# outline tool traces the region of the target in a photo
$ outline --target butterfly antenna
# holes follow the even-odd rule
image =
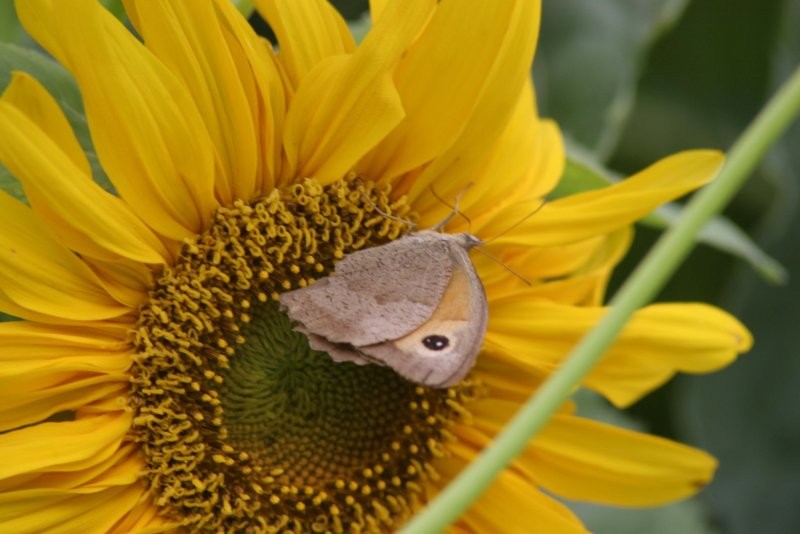
[[[490,254],[481,248],[475,248],[473,249],[484,255],[492,260],[504,268],[513,275],[521,280],[529,286],[533,285],[531,281],[509,267],[504,263],[496,257]]]
[[[516,222],[515,223],[498,234],[485,241],[484,244],[487,244],[493,241],[506,234],[520,225],[543,208],[547,201],[542,199],[540,204],[532,211]]]
[[[434,189],[433,185],[430,186],[431,191],[435,198],[448,207],[451,208],[451,213],[433,227],[432,230],[439,231],[457,214],[462,216],[468,222],[468,228],[471,228],[471,221],[469,217],[458,209],[461,197],[465,194],[468,188],[472,186],[472,183],[468,183],[455,197],[455,205],[452,205],[441,197]]]
[[[537,213],[547,202],[543,199],[538,207],[524,217],[500,233],[494,236],[483,243],[485,245],[493,241],[517,227],[530,217]],[[491,259],[528,285],[532,286],[531,282],[494,256],[490,254],[481,248],[476,248],[475,250]]]
[[[416,223],[405,219],[400,218],[385,212],[378,207],[373,200],[368,197],[363,191],[359,191],[362,197],[376,212],[385,217],[391,220],[405,224],[411,228],[412,230],[416,228]]]

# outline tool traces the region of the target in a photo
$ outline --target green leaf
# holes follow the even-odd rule
[[[14,2],[8,0],[4,1],[0,1],[0,42],[5,43],[14,43],[21,44],[30,42],[30,38],[26,33],[19,23],[15,9]]]
[[[788,277],[787,271],[778,261],[767,254],[752,241],[747,234],[727,218],[719,216],[714,218],[703,228],[698,236],[698,241],[730,254],[746,261],[767,281],[775,285],[786,284]],[[680,218],[682,209],[678,204],[666,204],[639,222],[655,228],[666,228],[673,224]]]
[[[579,193],[606,187],[614,183],[619,180],[619,176],[614,176],[611,172],[601,167],[587,158],[581,159],[577,159],[571,154],[567,159],[564,172],[556,187],[549,195],[550,199],[560,198]]]
[[[767,254],[752,241],[747,234],[727,218],[719,216],[712,219],[703,229],[698,237],[700,242],[744,260],[748,263],[766,280],[774,284],[786,283],[787,272],[780,263]],[[558,198],[586,191],[603,188],[619,180],[618,175],[601,167],[591,161],[590,156],[585,155],[568,157],[564,174],[557,187],[551,194],[551,198]],[[680,216],[682,208],[677,204],[671,203],[663,206],[640,221],[641,224],[660,229],[664,229],[675,223]],[[575,155],[579,149],[571,146],[570,151]]]
[[[21,71],[29,73],[43,84],[54,98],[64,112],[73,129],[80,144],[87,156],[91,165],[94,180],[108,191],[113,191],[113,187],[101,167],[95,153],[83,107],[79,89],[72,75],[53,59],[39,51],[7,43],[0,43],[0,87],[4,88],[10,83],[12,71]],[[0,167],[0,187],[18,198],[23,199],[24,194],[20,185],[1,164]]]

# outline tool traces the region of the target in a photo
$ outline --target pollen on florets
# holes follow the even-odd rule
[[[325,354],[310,350],[305,336],[296,332],[275,303],[281,292],[305,286],[332,271],[335,262],[358,249],[383,244],[408,232],[408,206],[402,198],[395,201],[371,183],[344,181],[324,187],[309,179],[251,203],[237,202],[216,212],[211,229],[186,243],[178,261],[163,272],[131,335],[134,347],[131,404],[135,414],[131,435],[145,453],[145,479],[163,513],[191,530],[272,532],[277,531],[383,531],[399,525],[419,504],[423,483],[436,475],[430,461],[444,454],[449,425],[462,418],[463,406],[473,394],[469,381],[446,391],[420,387],[406,381],[387,368],[334,362]]]

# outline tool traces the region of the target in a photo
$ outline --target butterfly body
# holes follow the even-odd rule
[[[422,230],[389,243],[350,254],[337,264],[334,273],[307,287],[281,294],[281,307],[296,324],[295,329],[308,337],[311,348],[327,352],[335,361],[350,361],[361,364],[374,363],[388,366],[409,380],[428,386],[447,387],[461,380],[471,368],[479,351],[486,331],[488,312],[484,290],[468,254],[469,249],[483,242],[469,233],[449,234]]]

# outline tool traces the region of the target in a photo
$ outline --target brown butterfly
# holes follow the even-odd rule
[[[349,361],[361,364],[373,363],[388,366],[407,379],[426,386],[447,387],[459,382],[470,370],[481,347],[487,326],[488,308],[483,286],[468,255],[468,250],[483,243],[470,233],[449,234],[426,230],[410,234],[387,244],[355,252],[347,256],[336,265],[334,273],[307,287],[284,293],[280,297],[281,307],[296,324],[295,330],[307,335],[311,348],[326,352],[336,361]]]

